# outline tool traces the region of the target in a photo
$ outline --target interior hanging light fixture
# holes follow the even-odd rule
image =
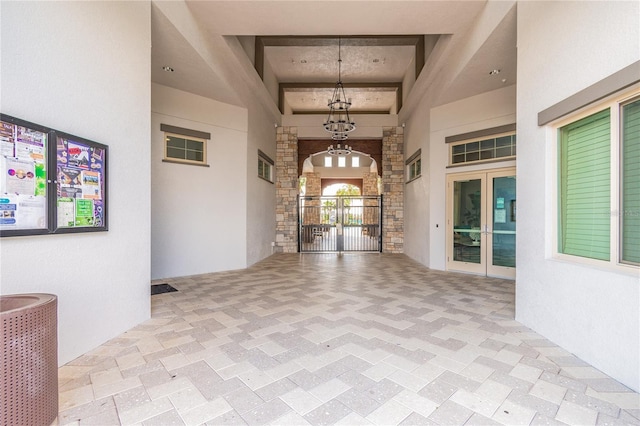
[[[347,155],[351,154],[352,150],[352,147],[346,144],[343,146],[339,143],[338,142],[335,148],[333,144],[328,147],[327,152],[328,154],[333,155]]]
[[[351,100],[346,97],[343,84],[341,78],[341,40],[339,37],[338,42],[339,52],[338,59],[338,80],[334,89],[332,98],[328,100],[329,113],[327,119],[323,125],[324,129],[331,134],[333,140],[342,141],[348,139],[348,133],[352,132],[356,127],[355,123],[350,119],[349,112],[351,105]]]

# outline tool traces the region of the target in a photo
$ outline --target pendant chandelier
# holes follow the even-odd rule
[[[323,125],[324,129],[331,134],[332,140],[342,141],[348,139],[348,133],[352,132],[356,127],[355,123],[350,119],[349,112],[351,105],[351,100],[346,97],[343,84],[341,80],[341,41],[339,37],[338,74],[338,80],[335,86],[332,98],[328,101],[329,113],[327,119]]]
[[[352,147],[346,144],[342,147],[340,143],[337,144],[335,148],[334,145],[330,145],[327,150],[327,153],[331,155],[347,155],[351,154],[352,150]]]

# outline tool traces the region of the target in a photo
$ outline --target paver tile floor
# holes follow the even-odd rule
[[[403,255],[379,254],[277,254],[245,270],[241,270],[164,280],[179,291],[153,296],[151,319],[60,368],[60,403],[59,424],[226,425],[490,425],[568,424],[583,425],[640,424],[640,396],[514,320],[514,281],[510,281],[430,270]]]

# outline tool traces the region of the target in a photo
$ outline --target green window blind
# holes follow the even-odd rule
[[[560,147],[561,168],[560,173],[560,232],[559,251],[562,253],[596,259],[610,260],[610,113],[608,109],[567,125],[560,129],[561,142]]]
[[[622,225],[621,230],[622,242],[621,246],[622,250],[621,260],[625,262],[640,263],[640,99],[622,107],[622,200],[621,213]]]

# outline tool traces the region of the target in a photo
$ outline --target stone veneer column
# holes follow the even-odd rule
[[[384,127],[383,132],[382,158],[383,210],[383,225],[382,242],[383,252],[392,253],[403,253],[404,230],[404,182],[405,178],[404,159],[404,136],[402,127]]]
[[[277,127],[276,165],[276,247],[275,252],[295,253],[298,251],[297,234],[297,220],[298,214],[297,209],[298,187],[298,141],[296,127]]]
[[[378,196],[378,177],[377,173],[369,172],[363,173],[363,181],[362,196]],[[377,209],[373,208],[373,206],[377,206],[377,200],[364,199],[364,213],[363,224],[372,224],[370,225],[378,224],[378,214]]]
[[[312,200],[305,200],[305,204],[304,219],[303,224],[320,224],[320,210],[321,204],[319,198]],[[321,197],[321,178],[319,173],[307,172],[302,174],[306,179],[305,196],[313,197]]]

